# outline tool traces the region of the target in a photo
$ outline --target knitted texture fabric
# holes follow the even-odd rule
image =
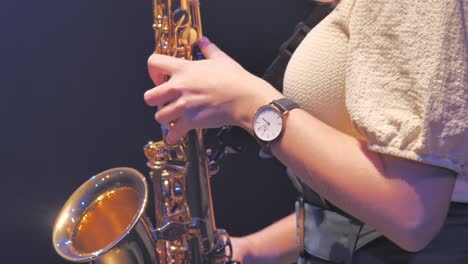
[[[424,1],[404,0],[389,1],[355,0],[342,0],[331,14],[309,33],[293,55],[285,73],[284,94],[297,102],[305,110],[324,122],[348,134],[367,142],[370,150],[446,168],[455,172],[458,176],[452,201],[468,202],[468,58],[467,52],[468,38],[468,0],[428,0]]]

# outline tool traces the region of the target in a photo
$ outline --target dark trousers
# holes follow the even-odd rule
[[[353,264],[468,264],[468,204],[464,203],[452,203],[449,210],[448,215],[443,227],[440,232],[428,246],[421,251],[414,253],[403,250],[385,237],[381,237],[369,243],[354,253]],[[331,262],[315,258],[311,256],[307,256],[306,258],[299,261],[299,263],[314,264],[330,264]]]

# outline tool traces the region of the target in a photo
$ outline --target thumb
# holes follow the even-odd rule
[[[203,37],[202,41],[199,44],[200,49],[205,58],[210,59],[212,59],[226,57],[228,56],[213,43],[206,37]]]

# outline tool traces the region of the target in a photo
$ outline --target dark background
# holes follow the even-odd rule
[[[150,0],[0,0],[0,85],[1,91],[0,148],[1,176],[0,263],[66,263],[53,252],[51,234],[55,217],[68,196],[82,183],[92,175],[109,168],[123,166],[134,167],[143,173],[147,172],[142,147],[148,139],[160,139],[160,130],[153,118],[154,110],[144,105],[142,93],[153,86],[147,74],[146,62],[153,49],[152,4]],[[304,0],[202,0],[202,14],[205,34],[252,73],[260,75],[274,58],[280,44],[289,36],[297,22],[307,15],[313,4]],[[296,194],[279,163],[272,160],[260,160],[257,156],[258,147],[250,140],[248,150],[240,156],[234,156],[225,162],[221,171],[212,181],[214,206],[218,226],[228,229],[231,235],[239,236],[253,232],[292,212]]]

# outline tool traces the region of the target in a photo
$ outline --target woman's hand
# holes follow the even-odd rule
[[[219,127],[225,125],[233,125],[240,126],[251,132],[251,121],[255,112],[259,107],[268,103],[272,100],[282,97],[281,93],[276,90],[265,81],[249,73],[207,39],[205,38],[199,45],[206,60],[190,61],[163,55],[153,54],[148,61],[150,75],[156,87],[146,92],[144,97],[147,104],[151,106],[159,106],[159,109],[155,115],[155,119],[160,123],[166,125],[174,121],[166,138],[167,143],[175,143],[190,130],[196,128],[206,128]],[[170,76],[169,82],[164,82],[164,75]]]

